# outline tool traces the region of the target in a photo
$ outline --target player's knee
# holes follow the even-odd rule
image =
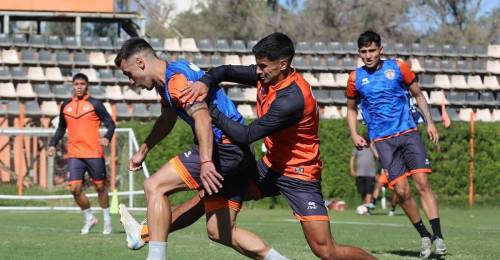
[[[156,193],[158,191],[158,187],[157,183],[154,182],[153,179],[149,178],[144,181],[144,190],[148,195],[152,195]]]
[[[215,242],[220,242],[221,240],[220,234],[218,230],[218,228],[209,226],[207,226],[207,234],[209,239]]]
[[[99,193],[105,192],[106,190],[106,188],[104,184],[100,184],[96,185],[96,191]]]
[[[315,255],[319,258],[322,259],[335,259],[335,256],[337,248],[336,247],[331,241],[315,241],[312,245],[312,250]]]
[[[70,187],[69,188],[71,193],[75,196],[77,196],[81,194],[82,193],[82,189],[80,185],[70,185]]]
[[[425,181],[420,181],[422,182],[416,182],[415,185],[417,190],[420,194],[424,193],[431,192],[431,190],[429,182]]]
[[[396,189],[395,191],[397,195],[400,199],[401,201],[405,201],[411,199],[411,194],[409,190],[407,189]]]

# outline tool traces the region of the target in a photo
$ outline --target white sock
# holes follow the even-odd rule
[[[264,258],[264,260],[289,260],[284,256],[282,255],[273,248],[271,248]]]
[[[103,214],[103,218],[104,222],[109,222],[111,221],[110,212],[109,208],[102,208]]]
[[[167,242],[161,241],[150,241],[149,244],[149,250],[147,260],[165,260],[166,258],[167,246]]]
[[[85,218],[86,221],[88,222],[92,221],[93,217],[93,215],[90,208],[84,210],[82,210],[84,214]]]

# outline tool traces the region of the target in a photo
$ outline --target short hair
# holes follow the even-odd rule
[[[89,80],[88,82],[88,78],[85,74],[81,73],[78,73],[74,75],[72,79],[72,83],[73,82],[76,80],[84,80],[88,85]]]
[[[145,51],[155,56],[156,57],[154,50],[150,44],[145,40],[141,38],[131,38],[124,42],[122,46],[118,52],[116,57],[114,61],[117,67],[120,67],[122,60],[127,59],[133,55],[138,53],[141,52]]]
[[[286,35],[282,33],[276,32],[267,36],[262,39],[253,47],[252,52],[257,58],[267,58],[272,61],[276,60],[280,58],[287,58],[290,64],[292,60],[295,53],[294,45],[291,39]]]
[[[366,30],[368,31],[363,32],[358,38],[357,44],[359,49],[366,46],[370,45],[372,42],[376,44],[376,45],[380,47],[381,45],[381,38],[379,34],[371,30]]]

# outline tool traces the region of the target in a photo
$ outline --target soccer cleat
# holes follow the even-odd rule
[[[430,238],[428,237],[424,237],[422,238],[421,239],[421,243],[420,258],[422,258],[426,259],[430,257],[431,253],[432,242]]]
[[[107,235],[111,234],[112,230],[112,225],[111,221],[105,221],[104,224],[103,231],[103,235]]]
[[[435,237],[434,243],[435,247],[435,251],[436,255],[442,256],[447,254],[447,248],[445,243],[443,239],[438,237],[436,239]]]
[[[395,215],[395,211],[391,210],[390,210],[388,214],[388,216],[394,216]]]
[[[88,234],[93,227],[94,226],[98,223],[98,220],[93,216],[92,220],[88,221],[87,220],[81,230],[81,234],[83,235]]]
[[[120,221],[125,230],[127,237],[127,247],[133,250],[137,250],[143,247],[147,243],[141,239],[141,232],[143,225],[138,223],[132,216],[128,211],[124,204],[120,204],[119,207]]]
[[[370,210],[375,210],[376,207],[375,204],[371,203],[368,203],[364,205]]]

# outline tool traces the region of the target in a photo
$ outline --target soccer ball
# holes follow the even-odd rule
[[[366,206],[362,205],[358,206],[356,209],[356,213],[359,215],[367,215],[368,213],[368,208]]]

